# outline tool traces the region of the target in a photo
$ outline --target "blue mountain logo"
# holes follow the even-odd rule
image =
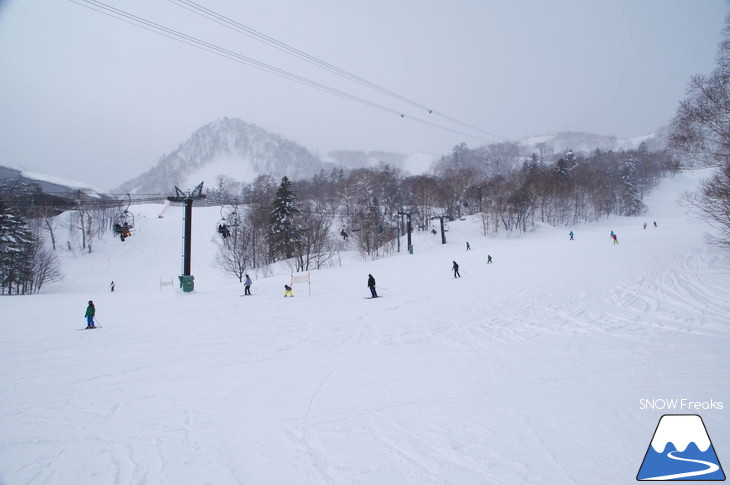
[[[672,480],[681,481],[685,480],[700,481],[724,481],[726,477],[700,415],[664,415],[660,419],[637,476],[637,481],[668,481]]]

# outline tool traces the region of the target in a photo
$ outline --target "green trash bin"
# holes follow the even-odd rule
[[[192,292],[194,289],[194,275],[183,275],[179,277],[180,282],[180,286],[183,292]]]

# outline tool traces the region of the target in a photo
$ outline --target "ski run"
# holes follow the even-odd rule
[[[66,279],[45,287],[39,295],[1,298],[0,312],[0,484],[522,484],[631,484],[635,478],[660,417],[665,414],[701,414],[721,463],[730,463],[730,259],[727,251],[705,243],[706,224],[691,218],[677,200],[708,172],[697,171],[666,178],[644,199],[649,211],[638,217],[615,217],[573,227],[542,226],[528,235],[483,234],[478,218],[450,222],[446,245],[428,231],[413,234],[414,255],[403,251],[374,261],[362,259],[355,251],[341,252],[334,267],[311,271],[311,297],[306,286],[294,284],[294,298],[282,298],[291,273],[283,263],[267,275],[251,272],[253,297],[243,296],[243,285],[215,267],[219,208],[194,207],[192,268],[196,290],[185,294],[176,287],[181,265],[182,208],[170,207],[160,219],[161,205],[135,206],[136,232],[124,242],[110,236],[95,243],[93,254],[59,250]],[[723,409],[660,409],[643,407],[644,402],[721,402]],[[94,300],[99,330],[79,333],[87,301]],[[375,277],[380,298],[366,302],[368,273]],[[453,279],[451,261],[458,261],[461,278]],[[174,279],[173,288],[159,283]]]

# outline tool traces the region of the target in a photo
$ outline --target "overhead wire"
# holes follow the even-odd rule
[[[68,0],[74,3],[98,11],[102,10],[102,13],[130,24],[201,49],[244,64],[309,86],[338,96],[401,116],[400,112],[373,102],[317,82],[262,62],[170,28],[105,4],[96,0]]]
[[[96,0],[68,0],[71,2],[81,6],[151,32],[186,44],[243,64],[340,97],[405,118],[419,122],[440,129],[472,138],[488,141],[484,137],[448,127],[406,114],[402,112],[332,87],[262,62],[179,31],[138,16]]]
[[[507,138],[480,128],[435,110],[431,107],[390,90],[380,85],[332,64],[320,58],[305,52],[245,25],[227,16],[214,11],[191,0],[167,0],[169,2],[235,31],[262,42],[279,50],[316,65],[322,68],[379,92],[421,109],[455,123],[488,135],[506,140]]]

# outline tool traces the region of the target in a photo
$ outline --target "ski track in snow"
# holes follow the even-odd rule
[[[295,298],[281,298],[290,272],[284,265],[268,277],[254,275],[254,296],[241,298],[242,286],[214,268],[218,209],[195,208],[193,257],[196,291],[188,295],[158,286],[179,270],[181,209],[172,207],[159,219],[160,206],[138,207],[136,233],[123,244],[115,238],[95,242],[94,253],[62,253],[66,280],[48,287],[40,296],[2,298],[0,353],[0,484],[159,483],[163,484],[322,483],[399,484],[632,483],[660,411],[639,411],[639,399],[673,397],[727,402],[730,259],[725,251],[704,244],[702,225],[690,221],[673,200],[697,180],[684,176],[666,180],[647,200],[649,221],[658,220],[660,227],[641,229],[644,218],[613,218],[571,228],[544,228],[521,237],[481,236],[481,222],[470,219],[450,223],[446,246],[428,232],[414,234],[415,253],[362,262],[356,254],[342,253],[343,265],[312,273],[312,297],[304,286],[295,287]],[[703,415],[714,441],[730,440],[730,417],[708,411]],[[76,333],[87,299],[95,299],[102,330]],[[383,300],[364,300],[368,272],[382,285]],[[451,279],[451,260],[459,262],[463,278]],[[618,233],[621,245],[610,245],[609,231]],[[107,293],[110,280],[117,282],[117,292]],[[473,250],[463,251],[467,239]]]

